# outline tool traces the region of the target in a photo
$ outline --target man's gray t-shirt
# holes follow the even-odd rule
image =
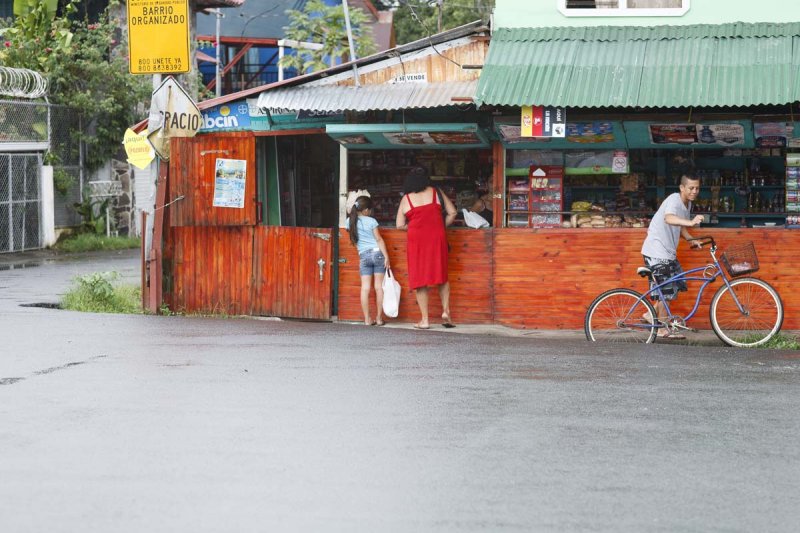
[[[641,250],[642,255],[653,258],[675,260],[682,227],[670,225],[665,222],[665,215],[672,214],[683,219],[691,219],[691,201],[687,207],[682,201],[679,193],[673,193],[665,199],[651,221],[648,229],[648,233]]]

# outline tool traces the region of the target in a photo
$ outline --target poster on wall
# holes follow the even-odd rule
[[[736,123],[728,123],[724,124],[653,124],[649,125],[651,144],[709,145],[716,145],[725,146],[740,145],[745,143],[745,133],[743,125]]]
[[[404,133],[384,133],[383,135],[387,140],[390,143],[394,145],[418,145],[435,144],[435,142],[427,132],[406,132]]]
[[[215,165],[215,181],[213,203],[213,207],[240,208],[244,208],[246,176],[246,160],[238,160],[217,158]]]
[[[459,145],[482,144],[483,142],[478,135],[474,132],[445,131],[443,132],[416,132],[394,133],[383,133],[384,137],[392,144],[397,145]]]
[[[792,124],[784,122],[756,122],[754,125],[754,132],[756,147],[761,148],[785,148],[788,144],[788,139],[792,138],[794,129]]]
[[[698,144],[696,124],[662,124],[660,125],[650,125],[649,128],[651,142],[654,144],[685,144],[683,145]]]
[[[623,150],[613,151],[613,155],[611,167],[612,173],[620,173],[624,174],[628,172],[628,153]]]
[[[532,137],[526,138],[521,136],[521,128],[519,125],[497,124],[497,128],[504,142],[508,143],[535,142],[546,143],[551,142],[552,138]]]
[[[566,123],[566,141],[574,143],[587,144],[609,143],[614,141],[613,124],[610,122],[588,122],[584,123]]]
[[[718,124],[702,125],[698,124],[696,127],[698,135],[698,139],[701,144],[734,145],[744,144],[745,140],[745,136],[744,127],[740,124]]]
[[[371,144],[370,140],[366,136],[362,134],[353,135],[338,137],[335,140],[341,144],[351,144],[364,145]]]

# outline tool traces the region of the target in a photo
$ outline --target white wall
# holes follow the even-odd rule
[[[497,0],[494,15],[494,27],[547,27],[570,26],[630,25],[639,26],[707,24],[719,24],[731,22],[800,22],[800,0],[691,0],[689,12],[679,17],[568,17],[561,14],[558,9],[558,0]]]

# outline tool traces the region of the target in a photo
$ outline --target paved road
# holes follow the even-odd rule
[[[425,531],[699,531],[796,531],[800,518],[800,353],[683,346],[604,348],[578,341],[464,335],[345,325],[232,319],[97,315],[17,306],[62,291],[73,272],[118,269],[137,280],[136,259],[122,255],[0,271],[3,348],[0,367],[0,530],[12,532]]]

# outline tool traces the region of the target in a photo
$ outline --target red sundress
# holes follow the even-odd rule
[[[432,188],[433,200],[430,204],[415,207],[411,202],[410,196],[406,195],[410,208],[406,215],[408,227],[407,252],[409,283],[411,289],[446,283],[448,279],[448,249],[441,207],[435,189]]]

